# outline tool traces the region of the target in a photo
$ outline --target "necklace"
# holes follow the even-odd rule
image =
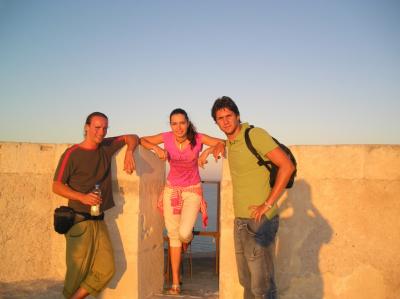
[[[176,141],[179,145],[179,149],[182,150],[182,147],[185,142],[187,139],[186,137],[183,141],[178,141],[180,140],[175,139]]]

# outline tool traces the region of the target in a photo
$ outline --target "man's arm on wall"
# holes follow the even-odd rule
[[[136,148],[139,143],[139,139],[137,135],[131,134],[129,135],[124,135],[124,139],[125,143],[127,146],[125,154],[124,165],[124,171],[129,174],[132,174],[135,169],[135,164],[133,152],[134,152]]]

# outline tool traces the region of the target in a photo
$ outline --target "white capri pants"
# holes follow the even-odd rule
[[[183,204],[181,214],[174,214],[171,205],[171,197],[172,189],[168,188],[164,188],[163,203],[164,218],[165,224],[170,242],[170,247],[181,247],[182,243],[187,243],[191,241],[193,237],[192,232],[194,226],[200,209],[201,196],[193,192],[189,192],[183,191],[181,194],[183,200]]]

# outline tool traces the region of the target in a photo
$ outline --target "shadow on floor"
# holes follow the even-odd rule
[[[0,282],[0,299],[23,299],[27,298],[44,299],[60,299],[64,298],[62,295],[63,285],[63,281],[51,280],[36,280],[32,281],[26,281],[14,282],[8,283]]]
[[[212,255],[201,255],[193,253],[192,264],[192,276],[190,279],[190,269],[188,260],[185,256],[183,267],[183,276],[182,293],[179,295],[173,295],[157,294],[153,295],[152,299],[172,298],[202,298],[215,299],[219,298],[218,291],[218,276],[215,270],[215,257]],[[8,283],[0,282],[0,299],[25,299],[29,298],[40,299],[63,299],[62,293],[63,287],[63,281],[51,280],[46,280],[23,281]],[[165,287],[167,290],[167,283]]]
[[[215,256],[209,254],[205,255],[193,253],[192,262],[192,276],[190,279],[190,268],[188,259],[186,256],[183,263],[182,287],[182,291],[180,295],[155,294],[151,299],[172,298],[204,298],[215,299],[219,298],[219,286],[218,275],[215,270]],[[171,285],[165,285],[165,291]]]

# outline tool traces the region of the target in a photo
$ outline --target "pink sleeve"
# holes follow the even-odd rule
[[[196,142],[201,143],[203,135],[204,134],[198,133],[197,132],[196,138]]]
[[[172,144],[173,146],[172,132],[164,132],[162,134],[164,145],[165,151],[166,149],[169,153],[173,148]]]

